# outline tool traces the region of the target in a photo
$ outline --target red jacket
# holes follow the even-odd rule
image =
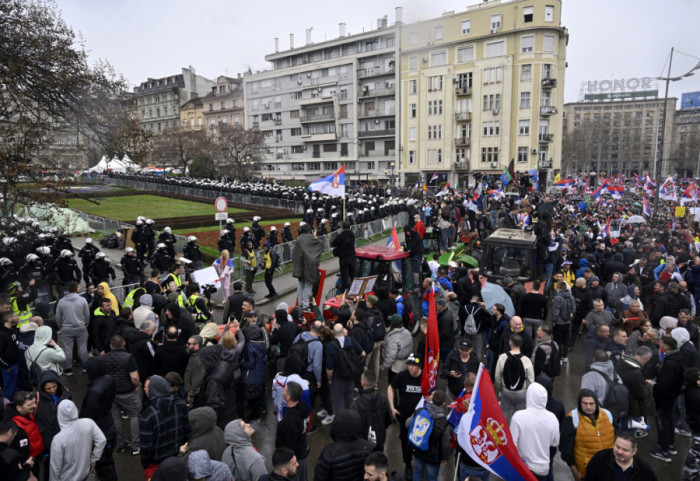
[[[18,415],[11,418],[13,422],[14,422],[25,431],[29,440],[30,448],[30,455],[35,458],[38,458],[44,450],[44,446],[41,434],[33,414],[30,414],[29,417]]]
[[[415,223],[414,229],[419,235],[420,238],[423,239],[426,231],[425,225],[424,225],[423,221],[419,220]]]

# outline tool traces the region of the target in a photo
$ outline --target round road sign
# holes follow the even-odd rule
[[[228,206],[226,198],[222,197],[218,197],[215,201],[215,208],[217,212],[224,212],[226,211]]]

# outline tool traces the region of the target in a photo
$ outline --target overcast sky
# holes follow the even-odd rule
[[[467,6],[478,2],[471,0],[413,1],[365,0],[339,1],[298,0],[292,3],[286,0],[199,0],[194,2],[179,0],[56,0],[66,22],[84,38],[92,59],[102,58],[108,61],[134,85],[146,80],[181,73],[181,67],[194,66],[198,74],[213,79],[222,74],[232,76],[251,67],[253,71],[268,68],[263,56],[274,51],[274,38],[279,37],[281,50],[289,48],[289,33],[294,33],[297,48],[305,43],[305,29],[313,26],[312,41],[317,42],[338,37],[338,22],[346,22],[348,33],[358,33],[375,27],[377,18],[387,15],[391,24],[394,20],[394,6],[404,6],[403,21],[410,22],[437,17],[445,11],[463,12]],[[568,68],[566,73],[565,102],[577,101],[582,81],[661,75],[671,47],[687,55],[674,55],[672,76],[685,73],[697,63],[700,56],[700,43],[696,34],[700,17],[700,0],[563,0],[562,24],[569,29],[570,38],[567,53]],[[669,95],[680,98],[681,92],[700,91],[700,69],[694,76],[672,84]]]

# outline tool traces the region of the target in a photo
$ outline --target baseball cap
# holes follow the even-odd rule
[[[403,322],[402,316],[398,314],[393,314],[389,316],[388,319],[391,323],[392,324],[402,324]]]
[[[459,343],[459,349],[467,350],[472,349],[473,346],[472,345],[468,340],[464,340]]]
[[[410,354],[406,362],[408,366],[409,365],[414,365],[419,366],[421,365],[421,361],[419,357],[418,356],[414,354]]]
[[[250,311],[249,313],[248,311],[247,317],[258,317],[258,314],[254,311]]]

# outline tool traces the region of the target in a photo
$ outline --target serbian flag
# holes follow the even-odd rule
[[[438,172],[436,171],[432,176],[429,181],[429,183],[430,183],[438,179]]]
[[[398,236],[395,224],[394,226],[391,235],[386,245],[387,248],[390,248],[396,251],[400,251],[401,249],[401,245]]]
[[[665,200],[674,201],[678,201],[675,184],[672,178],[669,176],[666,180],[660,187],[659,197]]]
[[[617,199],[621,199],[621,193],[624,192],[624,187],[620,185],[607,185],[607,188],[613,198]]]
[[[610,237],[610,218],[608,218],[606,225],[602,232],[602,235],[605,237]]]
[[[436,307],[435,306],[435,290],[431,289],[429,296],[428,319],[425,348],[425,360],[421,383],[422,393],[424,397],[430,396],[435,388],[437,374],[438,370],[440,346],[439,345],[439,336]]]
[[[339,197],[345,197],[345,165],[343,164],[336,172],[331,175],[314,182],[309,185],[308,189],[313,192],[314,191],[323,193],[330,196]]]
[[[535,477],[528,468],[518,452],[496,397],[491,378],[482,364],[479,369],[467,413],[462,416],[457,431],[457,438],[460,445],[469,456],[478,464],[504,480],[513,481],[536,481]]]
[[[651,215],[651,211],[647,197],[644,197],[643,202],[643,214],[648,217],[652,216]]]
[[[448,406],[451,410],[447,418],[448,422],[453,428],[455,432],[463,415],[468,411],[472,393],[463,389],[461,393],[455,401]]]
[[[683,205],[688,202],[697,201],[697,188],[694,182],[691,182],[686,189],[683,190],[683,195],[680,201],[681,205]]]
[[[601,197],[603,193],[605,188],[607,187],[605,183],[602,183],[597,189],[592,192],[591,197],[595,198],[597,200],[601,200]]]

